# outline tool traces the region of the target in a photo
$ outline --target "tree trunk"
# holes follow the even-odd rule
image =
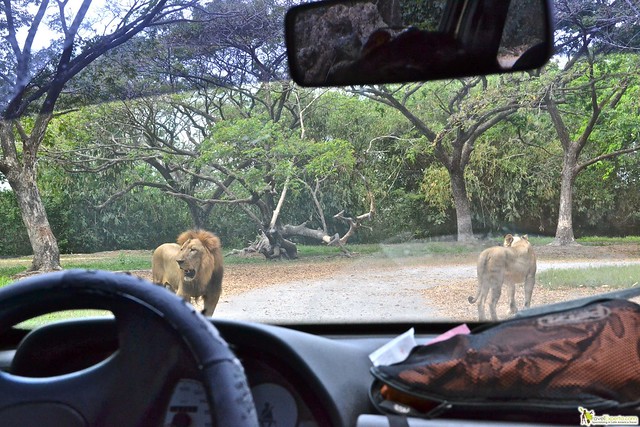
[[[319,240],[326,244],[328,244],[335,240],[339,240],[339,235],[329,236],[325,231],[321,230],[317,230],[306,227],[306,221],[305,223],[295,226],[288,224],[282,227],[282,231],[283,235],[288,236],[301,236],[314,239]]]
[[[51,229],[43,203],[36,183],[37,169],[37,151],[51,116],[45,114],[37,117],[32,130],[31,136],[26,135],[20,125],[13,122],[0,119],[0,145],[2,149],[2,157],[0,157],[0,170],[5,176],[15,195],[24,225],[25,225],[33,252],[31,271],[45,271],[60,270],[60,256],[57,241]],[[19,154],[15,138],[18,133],[22,138],[22,150]]]
[[[398,0],[388,0],[386,1],[378,2],[378,10],[383,19],[387,25],[391,27],[402,26],[402,17],[400,1]]]
[[[269,259],[285,257],[287,259],[297,259],[298,255],[297,246],[292,242],[284,238],[279,230],[272,228],[265,233],[270,244],[270,248],[262,253]]]
[[[577,155],[574,150],[568,150],[563,157],[563,166],[561,174],[561,184],[560,201],[558,221],[555,238],[553,245],[569,245],[576,244],[574,236],[572,223],[573,187],[576,175],[574,172],[577,164]]]
[[[193,225],[195,229],[204,229],[207,223],[210,211],[209,210],[198,205],[197,201],[187,200],[186,203],[187,203],[192,220]]]
[[[472,227],[470,202],[468,201],[466,186],[464,179],[464,172],[461,170],[454,169],[449,171],[452,193],[456,212],[457,228],[457,240],[462,242],[475,240]]]
[[[30,270],[35,271],[61,270],[59,250],[56,239],[51,229],[41,197],[35,179],[35,171],[27,169],[19,173],[9,173],[7,179],[13,190],[17,200],[23,222],[25,225],[34,255]]]

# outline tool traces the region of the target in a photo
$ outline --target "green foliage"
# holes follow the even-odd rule
[[[431,31],[438,31],[440,22],[444,13],[447,2],[443,0],[441,0],[427,2],[419,1],[405,1],[401,2],[401,10],[402,20],[405,26],[413,26],[422,30]]]
[[[577,158],[576,166],[570,165],[579,174],[574,182],[573,209],[574,234],[579,235],[594,233],[609,233],[613,235],[631,234],[638,224],[637,208],[630,207],[638,202],[637,192],[638,186],[633,173],[625,169],[637,163],[637,154],[619,154],[621,150],[637,150],[639,141],[637,99],[639,87],[637,55],[610,54],[605,56],[596,49],[585,56],[581,56],[568,71],[549,70],[548,74],[561,83],[554,96],[561,100],[557,121],[561,121],[566,128],[558,134],[567,134],[574,148],[580,141],[587,141]]]
[[[444,222],[453,207],[453,200],[451,194],[450,176],[447,170],[442,166],[433,164],[426,169],[421,188],[425,202],[437,210],[439,214],[438,217],[433,219],[436,224]]]
[[[69,175],[54,166],[43,163],[39,180],[41,192],[52,228],[62,253],[81,253],[121,249],[150,249],[164,242],[173,241],[180,232],[190,226],[186,212],[176,208],[177,203],[174,198],[163,196],[152,189],[140,189],[106,208],[98,209],[94,207],[108,196],[113,189],[103,177],[90,175]],[[0,235],[0,254],[10,256],[31,254],[29,241],[12,191],[2,191],[0,195],[0,222],[3,231]]]
[[[532,41],[541,43],[545,38],[545,26],[544,16],[542,12],[542,2],[538,0],[515,0],[510,3],[508,15],[501,42],[501,47],[512,48],[518,48],[524,46],[532,46]]]
[[[640,43],[637,36],[639,27],[637,19],[637,3],[622,1],[598,1],[564,0],[565,7],[556,8],[555,13],[556,43],[564,54],[575,54],[581,49],[583,41],[588,40],[589,46],[599,51],[610,52],[631,52],[636,51]]]
[[[501,231],[515,231],[536,233],[548,231],[553,231],[553,222],[557,215],[558,185],[561,155],[558,145],[548,135],[551,131],[545,117],[523,111],[506,122],[501,124],[488,131],[476,145],[466,176],[468,189],[472,202],[475,219],[482,229]]]
[[[45,146],[65,149],[72,153],[65,161],[41,160],[39,182],[49,218],[63,253],[148,248],[170,240],[193,224],[191,211],[173,190],[140,187],[103,208],[96,208],[114,194],[136,181],[168,184],[146,159],[150,153],[170,167],[179,167],[209,177],[210,181],[192,179],[185,173],[169,187],[204,200],[214,196],[216,185],[230,176],[220,172],[227,168],[236,179],[213,207],[203,226],[219,234],[225,248],[243,247],[255,238],[258,225],[247,217],[247,209],[267,223],[286,181],[290,189],[279,220],[318,228],[323,225],[310,191],[315,191],[331,233],[346,231],[346,225],[332,216],[343,209],[352,217],[367,211],[373,194],[376,212],[370,229],[361,228],[349,243],[393,242],[455,233],[456,226],[448,171],[436,160],[435,146],[395,108],[342,90],[313,91],[274,83],[252,88],[252,94],[232,88],[213,88],[121,103],[101,104],[56,117],[47,130]],[[557,215],[561,150],[547,114],[540,109],[522,109],[476,139],[465,177],[475,230],[481,231],[553,234]],[[414,91],[403,102],[408,109],[442,138],[445,150],[453,150],[452,137],[470,127],[478,116],[498,105],[502,97],[515,97],[527,106],[538,98],[561,71],[552,64],[536,79],[524,74],[491,77],[475,86],[454,111],[447,108],[461,86],[461,81],[440,81],[422,85],[387,88],[392,91],[406,89]],[[594,233],[628,235],[640,230],[640,161],[632,154],[595,163],[577,177],[574,198],[575,225],[578,236]],[[593,156],[637,144],[639,85],[632,71],[638,68],[637,56],[613,55],[597,64],[598,89],[617,88],[616,73],[627,76],[629,86],[614,108],[606,108],[591,137],[584,156]],[[30,248],[12,192],[0,192],[0,255],[29,254]],[[563,77],[572,81],[564,95],[562,108],[573,112],[565,118],[576,137],[590,108],[588,93],[579,90],[589,82],[580,63]],[[159,137],[178,135],[176,147],[184,151],[154,147],[142,137],[147,129]],[[257,197],[263,205],[238,206],[229,194],[242,198]],[[111,141],[125,141],[128,147],[115,162]],[[60,166],[73,170],[79,165],[101,170],[93,173],[70,173]],[[84,149],[92,160],[72,155]],[[279,117],[275,111],[280,102],[285,105]],[[154,124],[146,129],[139,124]]]
[[[0,191],[0,256],[6,256],[25,255],[31,253],[31,248],[26,230],[22,221],[20,212],[13,192],[9,190]]]

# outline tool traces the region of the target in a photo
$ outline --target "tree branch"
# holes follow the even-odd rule
[[[591,165],[603,160],[619,156],[619,155],[631,153],[635,152],[640,151],[640,146],[626,149],[619,150],[609,153],[601,155],[584,162],[577,165],[574,170],[576,174]]]

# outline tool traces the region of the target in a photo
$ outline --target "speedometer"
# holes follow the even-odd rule
[[[189,379],[181,379],[175,387],[167,409],[164,424],[165,427],[212,427],[211,413],[204,386],[200,381]]]
[[[251,390],[258,414],[260,425],[266,427],[296,427],[298,419],[298,412],[296,402],[291,393],[285,388],[280,385],[272,383],[264,383],[252,388]]]

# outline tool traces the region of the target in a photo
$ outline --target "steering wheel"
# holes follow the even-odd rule
[[[98,271],[70,270],[35,276],[0,289],[0,337],[14,325],[30,318],[55,311],[90,308],[110,310],[114,314],[119,347],[110,357],[92,366],[73,373],[42,378],[30,378],[0,371],[0,423],[4,426],[155,426],[162,426],[174,383],[185,371],[185,363],[197,375],[204,386],[213,424],[220,426],[258,426],[256,411],[242,366],[210,321],[181,299],[165,289],[130,275]]]

